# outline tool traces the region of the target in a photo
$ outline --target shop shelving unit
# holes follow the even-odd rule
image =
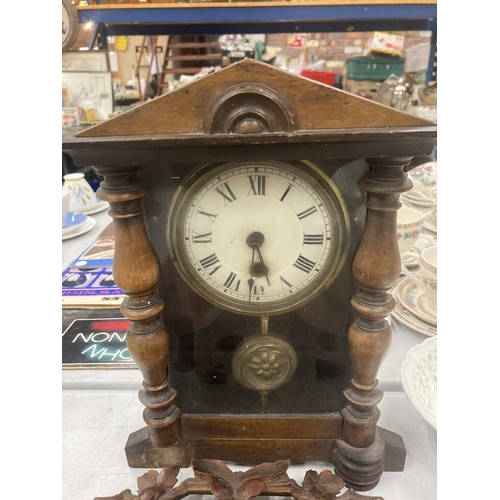
[[[435,60],[437,35],[437,0],[308,0],[300,1],[293,0],[280,2],[271,1],[249,2],[151,3],[90,5],[77,7],[80,23],[94,22],[94,35],[91,41],[92,46],[96,45],[105,49],[107,36],[128,35],[205,35],[243,33],[290,33],[311,32],[390,31],[427,30],[432,32],[430,57],[427,76],[430,81]]]

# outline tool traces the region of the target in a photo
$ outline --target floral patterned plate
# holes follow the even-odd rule
[[[422,321],[410,312],[398,299],[397,295],[393,289],[393,295],[396,301],[396,305],[391,314],[398,321],[412,330],[427,336],[433,336],[437,335],[437,327]],[[407,278],[403,278],[398,281],[400,282],[402,281]]]
[[[402,364],[401,371],[401,379],[403,389],[411,404],[432,427],[437,430],[437,337],[433,337],[427,339],[419,345],[413,347],[408,353]]]
[[[437,315],[429,305],[427,298],[423,289],[413,282],[408,278],[405,278],[397,285],[396,290],[397,298],[406,308],[408,310],[418,318],[425,322],[437,326]],[[420,279],[420,275],[415,272],[416,279]]]

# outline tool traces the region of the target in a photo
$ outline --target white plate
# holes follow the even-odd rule
[[[78,229],[81,226],[85,223],[88,217],[87,215],[80,212],[68,212],[65,220],[65,224],[62,228],[62,235],[65,236],[69,234],[75,233]]]
[[[410,267],[414,267],[419,265],[419,260],[413,256],[405,255],[402,257],[402,261],[405,266]]]
[[[437,233],[437,227],[436,223],[437,217],[434,215],[432,210],[424,216],[423,225],[425,228],[434,233]]]
[[[91,218],[92,217],[87,217],[86,221],[83,224],[79,225],[76,231],[70,233],[62,236],[62,241],[69,239],[79,236],[86,233],[92,229],[95,225],[96,223],[95,219]]]
[[[415,208],[419,209],[426,208],[431,208],[436,206],[436,203],[435,203],[431,201],[428,202],[424,201],[419,200],[421,199],[416,199],[408,195],[408,193],[403,193],[400,197],[401,201],[405,202],[405,204],[411,208]]]
[[[419,413],[433,428],[437,430],[437,337],[433,337],[425,340],[420,344],[411,348],[401,366],[401,379],[403,389],[411,404]]]
[[[98,203],[87,206],[83,206],[78,209],[79,212],[89,215],[93,214],[98,213],[108,208],[109,208],[109,203],[104,201],[99,201]]]
[[[437,325],[437,317],[435,312],[430,307],[427,298],[423,289],[413,282],[408,278],[404,278],[396,287],[396,292],[398,300],[413,314],[418,318],[425,322],[429,323],[435,326]],[[414,275],[419,278],[418,274]]]
[[[394,288],[393,295],[396,301],[396,305],[391,314],[395,319],[412,330],[430,337],[437,335],[437,327],[424,322],[415,316],[400,302]],[[406,278],[402,278],[398,282],[402,281]]]

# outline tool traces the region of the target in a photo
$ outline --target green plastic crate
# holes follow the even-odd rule
[[[382,81],[386,79],[392,74],[399,76],[403,75],[405,58],[396,56],[392,57],[358,56],[348,59],[346,62],[347,69],[346,76],[348,79],[357,80],[378,80]]]

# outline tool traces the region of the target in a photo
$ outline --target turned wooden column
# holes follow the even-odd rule
[[[107,166],[94,168],[105,178],[97,192],[98,199],[110,202],[109,214],[113,217],[115,229],[115,250],[113,264],[113,275],[116,283],[127,296],[121,307],[122,314],[131,321],[126,338],[127,346],[132,357],[142,372],[144,389],[139,392],[139,399],[145,407],[143,416],[148,428],[149,440],[156,447],[169,446],[179,439],[179,418],[181,413],[174,403],[176,392],[169,386],[167,362],[169,351],[169,336],[160,318],[164,305],[161,299],[155,295],[155,288],[160,278],[160,266],[150,244],[146,229],[141,198],[148,192],[139,180],[139,166]]]
[[[349,484],[359,490],[371,490],[378,482],[384,469],[385,445],[378,435],[377,424],[380,413],[377,406],[384,394],[377,387],[377,373],[389,349],[391,342],[391,327],[385,319],[395,306],[395,301],[389,291],[400,275],[400,257],[397,240],[397,211],[400,206],[399,194],[411,189],[412,184],[403,169],[412,158],[367,159],[371,169],[358,185],[367,193],[367,210],[365,227],[360,245],[353,262],[353,275],[362,290],[350,300],[357,318],[348,331],[348,346],[353,368],[353,378],[350,386],[344,393],[349,404],[342,410],[343,422],[342,438],[338,442],[333,454],[333,461],[336,471]]]

